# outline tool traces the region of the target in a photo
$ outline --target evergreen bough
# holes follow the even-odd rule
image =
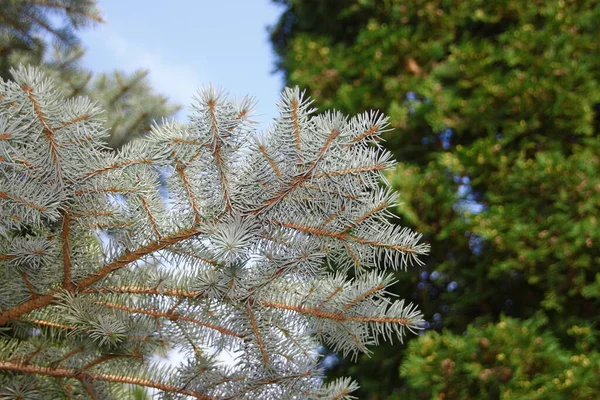
[[[419,243],[420,235],[389,223],[386,210],[396,204],[396,194],[386,185],[380,186],[383,171],[394,166],[390,153],[378,146],[379,134],[387,128],[387,119],[377,113],[366,113],[350,119],[336,112],[317,115],[299,89],[285,89],[279,107],[280,115],[266,133],[257,133],[249,119],[253,100],[232,101],[212,88],[203,91],[195,102],[189,124],[167,122],[153,128],[152,133],[113,152],[105,146],[106,129],[98,108],[86,98],[64,100],[39,70],[22,68],[13,72],[14,79],[0,84],[0,398],[89,398],[96,399],[119,398],[129,385],[155,388],[162,398],[232,399],[345,398],[358,386],[347,378],[323,385],[317,349],[322,342],[345,355],[355,356],[383,338],[402,340],[406,330],[418,330],[423,316],[413,305],[386,297],[386,288],[395,283],[384,267],[404,268],[428,252],[428,245]],[[151,359],[157,351],[174,348],[186,355],[186,361],[177,366],[164,366]],[[235,354],[233,366],[216,361],[222,350]],[[351,268],[355,278],[346,278]]]

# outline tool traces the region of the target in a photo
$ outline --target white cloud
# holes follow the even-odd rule
[[[143,44],[130,42],[116,32],[109,29],[100,29],[89,33],[84,41],[88,46],[88,52],[86,56],[86,65],[90,68],[97,71],[100,64],[102,72],[106,72],[116,69],[132,72],[139,69],[150,70],[149,77],[151,85],[157,92],[166,96],[172,101],[183,106],[184,115],[193,97],[201,86],[202,82],[206,82],[205,75],[194,66],[169,61],[168,57],[160,54],[160,48],[146,48]]]

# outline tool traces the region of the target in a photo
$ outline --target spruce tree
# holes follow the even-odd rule
[[[373,111],[349,119],[336,111],[318,115],[299,89],[285,89],[279,107],[280,115],[265,133],[257,133],[251,121],[252,99],[233,101],[212,87],[200,92],[188,124],[173,122],[153,126],[151,133],[112,152],[105,145],[106,131],[98,106],[84,97],[64,99],[44,75],[31,67],[13,71],[14,80],[0,83],[0,333],[0,397],[7,399],[120,398],[129,385],[155,388],[165,398],[227,399],[348,398],[357,385],[347,378],[323,385],[317,350],[320,342],[353,359],[381,340],[396,341],[421,327],[422,315],[413,304],[386,296],[394,280],[389,271],[421,263],[419,256],[429,252],[417,233],[390,223],[387,209],[397,204],[397,196],[388,185],[380,186],[384,171],[394,167],[391,154],[379,145],[380,134],[388,129],[388,119]],[[187,356],[181,365],[160,368],[150,356],[164,348],[175,348]],[[232,366],[217,363],[218,354],[226,350],[236,356]],[[346,271],[352,270],[355,277],[348,280]]]
[[[7,78],[11,67],[20,62],[23,57],[29,57],[37,63],[42,63],[50,42],[56,47],[68,51],[77,51],[80,44],[75,32],[79,29],[104,22],[96,5],[96,1],[66,0],[51,0],[47,1],[29,0],[9,0],[3,2],[0,11],[0,77]]]
[[[35,0],[13,0],[3,2],[0,11],[0,78],[10,78],[9,70],[20,65],[36,65],[48,75],[55,77],[55,84],[62,94],[69,97],[86,95],[98,102],[108,115],[107,122],[111,129],[107,144],[113,148],[118,148],[128,141],[148,133],[153,122],[172,115],[179,110],[179,106],[170,104],[166,97],[154,92],[148,82],[148,71],[140,70],[130,74],[119,71],[95,75],[81,66],[85,52],[76,33],[80,30],[104,22],[96,1],[66,0],[39,1]]]

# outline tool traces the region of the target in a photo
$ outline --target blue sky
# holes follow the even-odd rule
[[[131,72],[141,68],[149,70],[153,88],[173,101],[184,106],[177,118],[184,119],[193,96],[199,88],[212,84],[224,88],[230,95],[240,97],[247,94],[257,98],[256,119],[264,129],[276,114],[276,105],[282,85],[281,77],[272,73],[274,66],[274,56],[269,43],[266,27],[275,23],[282,10],[268,0],[243,1],[227,0],[198,1],[186,0],[157,1],[123,0],[99,0],[98,4],[107,23],[80,32],[80,38],[87,51],[83,62],[84,66],[98,72],[107,72],[117,69]]]

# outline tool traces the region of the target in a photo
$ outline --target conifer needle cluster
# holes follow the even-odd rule
[[[63,99],[39,70],[22,68],[13,72],[13,81],[0,82],[0,398],[102,399],[118,398],[133,385],[153,388],[164,398],[230,399],[347,398],[357,385],[346,378],[323,385],[317,349],[321,342],[346,356],[355,356],[382,340],[401,340],[407,331],[419,330],[423,315],[411,304],[389,298],[386,289],[395,282],[385,268],[406,268],[429,250],[416,233],[389,223],[387,209],[396,205],[396,195],[387,185],[381,186],[384,171],[394,166],[391,155],[378,144],[379,135],[387,128],[387,119],[375,112],[349,118],[335,112],[317,115],[299,89],[285,89],[279,105],[280,114],[268,131],[258,134],[251,121],[252,99],[233,101],[210,87],[197,97],[189,123],[168,122],[155,126],[150,134],[115,151],[105,147],[107,131],[99,109],[86,98]],[[186,355],[183,364],[165,367],[153,361],[152,354],[173,348]],[[218,361],[223,351],[234,355],[235,361],[229,364]]]

